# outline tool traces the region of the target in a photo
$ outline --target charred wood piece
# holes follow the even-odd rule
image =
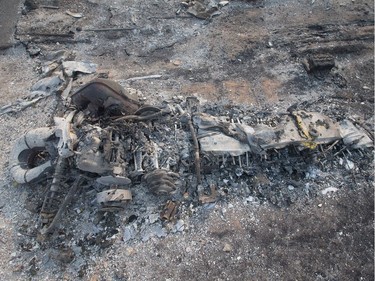
[[[320,54],[318,55],[310,55],[307,59],[303,60],[303,65],[308,73],[311,73],[319,71],[325,71],[329,72],[334,66],[335,68],[335,60],[333,56],[326,54]]]

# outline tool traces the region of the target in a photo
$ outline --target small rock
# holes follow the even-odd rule
[[[164,237],[168,234],[167,233],[165,229],[160,225],[156,225],[153,229],[154,234],[159,238]]]
[[[330,187],[326,188],[320,192],[324,195],[326,195],[328,193],[332,192],[336,192],[338,189],[334,187]]]
[[[225,252],[231,252],[233,249],[231,245],[227,243],[225,243],[223,250]]]
[[[71,12],[68,10],[67,9],[66,14],[67,14],[75,18],[82,18],[83,16],[83,14],[81,13],[77,13]]]
[[[245,198],[246,202],[254,202],[255,198],[252,196],[248,196],[250,197]]]
[[[131,256],[135,254],[136,251],[135,250],[133,247],[129,247],[127,248],[126,249],[126,254],[127,256]]]
[[[244,170],[241,168],[236,168],[235,170],[235,174],[239,177],[241,177],[243,174]]]
[[[44,76],[48,76],[49,75],[60,66],[59,65],[57,62],[49,62],[51,63],[47,63],[43,66],[42,67],[42,72]]]
[[[26,0],[24,3],[24,5],[27,10],[27,11],[34,10],[38,8],[38,6],[35,2],[34,0]]]
[[[150,238],[155,237],[162,238],[160,237],[165,237],[167,234],[166,230],[162,226],[161,224],[155,224],[146,229],[141,233],[142,241],[145,242],[149,240]]]
[[[353,170],[355,166],[353,162],[349,160],[346,160],[345,167],[347,170]]]
[[[136,232],[133,226],[126,226],[124,230],[123,241],[126,242],[130,240],[134,239],[134,238],[136,234]]]
[[[229,1],[221,1],[217,4],[221,7],[223,7],[227,5],[228,3],[229,5]]]
[[[184,224],[185,224],[183,220],[178,220],[175,225],[174,227],[174,231],[172,232],[181,232],[183,231],[185,227]]]
[[[343,165],[344,161],[342,158],[339,158],[339,164],[342,165]]]
[[[152,224],[158,221],[160,217],[160,215],[158,214],[150,214],[148,218],[150,223],[151,224]]]
[[[181,61],[179,60],[175,60],[171,61],[173,65],[178,66],[182,65],[181,64]]]

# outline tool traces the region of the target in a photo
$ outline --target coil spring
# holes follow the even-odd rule
[[[145,179],[146,183],[152,192],[159,194],[173,193],[177,188],[177,183],[179,176],[177,173],[173,173],[173,172],[161,169],[157,169],[145,175],[144,179]]]
[[[41,220],[43,224],[45,224],[52,220],[53,220],[54,216],[57,212],[60,206],[60,205],[64,198],[64,191],[68,189],[66,183],[67,179],[65,173],[68,164],[67,160],[63,158],[59,158],[56,166],[55,171],[51,185],[49,190],[46,194],[44,200],[40,213]]]

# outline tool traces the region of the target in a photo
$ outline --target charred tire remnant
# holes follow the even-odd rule
[[[176,184],[176,180],[178,179],[179,175],[175,173],[165,170],[161,169],[157,169],[145,175],[144,178],[147,184],[152,192],[158,194],[166,194],[171,193],[175,191],[177,187]]]
[[[126,94],[122,86],[115,82],[110,80],[98,78],[92,81],[81,88],[71,96],[72,103],[82,110],[85,109],[89,109],[93,113],[97,115],[101,113],[102,110],[111,111],[113,115],[126,115],[133,114],[139,109],[140,105],[137,101],[134,100]]]
[[[46,140],[51,137],[55,133],[53,128],[44,127],[35,129],[28,132],[22,137],[17,140],[11,152],[10,157],[10,172],[12,176],[15,181],[21,184],[31,182],[38,179],[42,175],[49,169],[52,167],[52,163],[50,159],[39,165],[36,163],[36,159],[42,152],[46,152]]]

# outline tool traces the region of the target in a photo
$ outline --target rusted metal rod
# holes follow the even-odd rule
[[[189,125],[191,134],[193,139],[194,149],[195,168],[196,175],[197,179],[197,184],[200,184],[201,182],[201,174],[200,159],[200,155],[199,146],[196,134],[195,129],[192,121],[190,117],[189,121]]]

